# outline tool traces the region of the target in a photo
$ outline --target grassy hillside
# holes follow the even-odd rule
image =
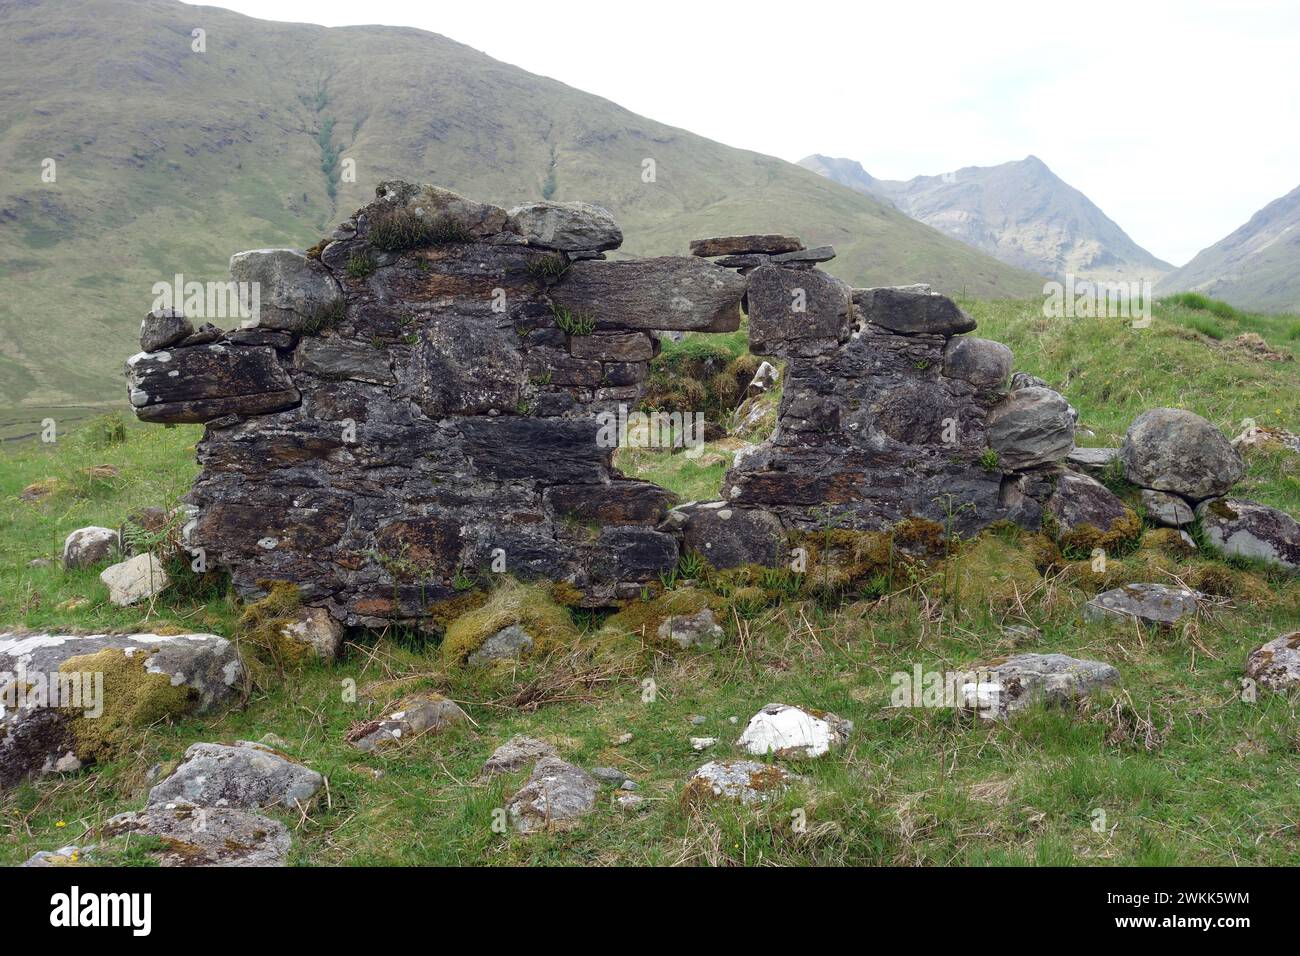
[[[1198,253],[1192,260],[1160,281],[1158,291],[1162,293],[1193,291],[1221,299],[1241,308],[1283,313],[1300,312],[1300,186],[1286,195],[1268,204],[1242,226],[1223,239]]]
[[[1199,555],[1167,553],[1154,533],[1138,552],[1113,562],[1104,582],[1073,563],[1041,577],[1014,534],[954,543],[954,557],[927,576],[890,581],[885,594],[838,606],[805,599],[763,604],[731,600],[724,644],[714,651],[673,654],[652,649],[599,671],[574,670],[562,657],[485,678],[446,668],[435,648],[396,634],[355,634],[346,659],[255,690],[243,711],[148,728],[133,753],[94,771],[48,778],[0,795],[0,863],[85,839],[108,814],[142,805],[150,766],[178,758],[190,742],[280,736],[285,750],[328,776],[331,796],[306,819],[288,818],[299,864],[1128,864],[1296,865],[1295,700],[1269,694],[1248,705],[1235,692],[1248,650],[1300,626],[1300,589],[1295,580]],[[152,609],[113,609],[95,573],[28,567],[28,561],[56,553],[66,532],[89,523],[115,525],[136,507],[171,502],[192,480],[198,427],[128,426],[124,441],[94,424],[51,444],[10,444],[0,468],[0,621],[37,628],[235,630],[237,604],[226,594],[164,595]],[[1018,367],[1059,385],[1103,444],[1114,443],[1137,412],[1156,405],[1183,405],[1232,433],[1243,416],[1300,431],[1294,362],[1267,361],[1228,346],[1238,331],[1257,331],[1277,353],[1293,353],[1300,341],[1296,320],[1222,314],[1185,304],[1158,304],[1152,328],[1133,331],[1117,320],[1043,321],[1039,302],[969,302],[983,333],[1015,347]],[[955,668],[1014,651],[1056,651],[1106,660],[1120,668],[1125,690],[1070,711],[1036,710],[1007,725],[967,720],[948,710],[889,711],[890,675],[913,667]],[[728,756],[747,718],[769,700],[831,710],[857,723],[846,750],[796,767],[808,780],[765,808],[683,806],[680,797],[689,772],[709,759]],[[520,837],[492,832],[492,820],[524,775],[477,783],[478,768],[493,748],[517,732],[552,739],[566,760],[621,768],[638,781],[648,809],[630,816],[604,803],[571,832]],[[1080,604],[1109,581],[1175,578],[1217,588],[1224,602],[1212,613],[1162,635],[1080,621]],[[475,726],[415,739],[385,756],[365,756],[343,742],[348,728],[412,688],[436,687],[465,706]],[[1300,515],[1300,455],[1251,451],[1242,492]],[[676,455],[645,465],[685,494],[705,492],[712,473]],[[351,677],[376,699],[369,705],[341,701],[338,681]],[[641,681],[651,676],[659,688],[654,702],[643,702]],[[43,481],[46,497],[22,501],[21,490]],[[688,744],[696,735],[720,738],[702,754]],[[91,477],[88,466],[114,465],[117,476]],[[1010,624],[1032,625],[1040,635],[1007,632]],[[1205,335],[1207,315],[1223,336]],[[800,810],[807,828],[791,826]]]
[[[690,238],[737,232],[793,232],[811,243],[834,243],[840,254],[828,269],[858,284],[928,281],[940,289],[977,295],[1029,295],[1042,284],[877,202],[776,158],[728,147],[631,113],[608,101],[510,66],[438,35],[399,27],[334,28],[258,21],[212,7],[192,7],[168,0],[39,0],[0,6],[0,160],[11,173],[0,186],[0,404],[52,405],[118,396],[122,360],[134,351],[139,321],[151,304],[150,286],[180,273],[192,280],[224,279],[231,252],[264,246],[311,246],[329,226],[370,199],[375,183],[393,177],[440,183],[476,198],[508,205],[544,197],[599,202],[615,212],[628,236],[624,254],[686,253]],[[42,160],[55,159],[56,182],[42,182]],[[195,28],[205,30],[206,53],[191,50]],[[647,158],[655,162],[655,182],[642,181]]]

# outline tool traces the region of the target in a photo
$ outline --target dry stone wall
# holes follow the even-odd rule
[[[623,235],[607,211],[582,203],[534,203],[506,211],[434,187],[392,182],[380,185],[375,199],[311,251],[257,250],[232,257],[232,280],[260,289],[258,318],[237,330],[197,329],[179,313],[151,314],[142,325],[142,351],[127,362],[130,402],[142,421],[205,423],[187,542],[230,572],[241,594],[261,595],[273,580],[298,583],[304,599],[352,626],[421,619],[476,578],[496,572],[568,582],[585,605],[606,605],[631,597],[677,563],[683,547],[707,551],[721,564],[786,561],[782,533],[824,524],[877,529],[914,515],[949,521],[965,531],[1005,518],[1036,527],[1060,462],[1072,447],[1073,423],[1061,396],[1040,387],[1005,393],[1012,358],[1006,347],[967,336],[974,322],[950,300],[920,287],[855,291],[815,266],[835,255],[786,236],[723,237],[693,244],[693,256],[608,260]],[[724,502],[673,510],[670,492],[616,471],[608,417],[636,407],[658,340],[654,331],[717,332],[739,329],[747,309],[752,351],[786,361],[786,381],[775,434],[736,463],[724,482]]]

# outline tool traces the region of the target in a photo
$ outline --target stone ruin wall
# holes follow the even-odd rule
[[[1003,345],[967,336],[976,324],[948,298],[916,287],[855,290],[816,267],[834,254],[779,235],[693,242],[690,256],[607,260],[623,236],[607,211],[581,203],[532,203],[507,212],[434,187],[392,182],[312,251],[257,250],[232,257],[232,280],[259,283],[261,310],[255,326],[230,331],[194,326],[177,313],[152,313],[142,325],[142,351],[127,362],[130,402],[141,421],[206,423],[186,542],[229,571],[241,595],[261,595],[270,581],[294,581],[305,599],[353,627],[419,620],[431,605],[456,595],[467,577],[494,571],[571,583],[590,607],[631,598],[694,549],[718,565],[787,562],[786,533],[826,526],[878,530],[913,516],[948,523],[965,534],[1004,518],[1036,529],[1060,463],[1073,446],[1073,422],[1065,399],[1041,386],[1006,392],[1013,357]],[[724,332],[738,329],[746,311],[752,352],[785,361],[784,389],[772,438],[741,453],[723,483],[724,501],[676,508],[666,489],[619,474],[599,414],[635,408],[659,341],[654,330]]]

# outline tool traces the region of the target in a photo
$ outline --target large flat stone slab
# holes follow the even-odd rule
[[[726,269],[695,257],[661,257],[641,260],[575,262],[551,291],[551,298],[558,308],[594,318],[598,329],[623,329],[724,332],[739,329],[741,299],[746,289],[745,279]]]

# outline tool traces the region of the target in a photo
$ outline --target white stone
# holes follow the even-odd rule
[[[169,585],[170,581],[160,562],[153,554],[145,553],[108,567],[99,575],[102,582],[108,586],[112,603],[126,607],[158,594]]]
[[[752,717],[737,743],[739,747],[751,754],[760,756],[770,754],[780,757],[819,757],[841,744],[852,729],[852,724],[828,713],[824,719],[792,706],[781,704],[769,704]]]

